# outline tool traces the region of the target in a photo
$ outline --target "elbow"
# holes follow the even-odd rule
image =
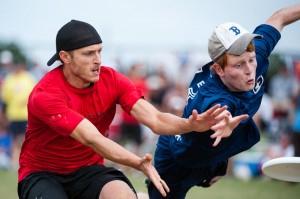
[[[99,139],[97,135],[95,134],[86,134],[85,136],[81,136],[74,138],[78,141],[83,145],[90,148],[94,148],[94,147],[96,144],[96,140]]]
[[[85,142],[85,146],[89,147],[95,150],[97,147],[98,146],[103,144],[103,140],[106,139],[101,133],[96,133],[98,134],[94,134],[86,138]]]
[[[169,127],[165,123],[158,121],[154,123],[152,124],[154,125],[150,126],[149,127],[154,134],[159,135],[166,135],[170,134],[167,132],[170,131]]]
[[[159,127],[158,125],[152,128],[151,129],[154,134],[159,135],[171,135],[172,133],[171,134],[172,130],[168,128],[167,128],[164,126]]]
[[[82,140],[78,140],[81,144],[87,147],[91,148],[95,148],[93,147],[94,145],[94,144],[93,140],[87,139],[80,139]]]
[[[94,145],[92,141],[88,140],[85,140],[80,143],[87,147],[93,148],[93,144]]]
[[[153,133],[158,135],[162,135],[162,131],[161,133],[158,128],[153,128],[151,129]]]

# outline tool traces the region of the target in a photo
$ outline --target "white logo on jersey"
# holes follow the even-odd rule
[[[191,86],[188,90],[187,101],[186,99],[187,103],[189,99],[193,99],[197,94],[197,92],[194,92],[192,87]],[[198,84],[197,82],[197,88],[198,88],[204,85],[205,83],[206,82],[202,80],[202,82],[201,80]],[[203,66],[197,70],[196,73],[202,73],[203,71]]]
[[[264,79],[263,76],[259,76],[255,84],[253,91],[255,94],[258,93],[258,92],[263,84],[264,83]]]
[[[175,139],[178,141],[182,141],[181,135],[175,135]]]
[[[192,99],[197,95],[197,94],[198,93],[193,91],[193,88],[190,87],[188,90],[188,93],[187,100]],[[200,81],[197,85],[198,88],[204,85],[206,83],[203,81],[204,80]]]
[[[193,88],[189,88],[188,91],[187,101],[188,99],[192,99],[196,96],[197,92],[195,93],[193,90]]]
[[[205,84],[206,83],[202,80],[203,81],[200,81],[197,85],[198,88]]]

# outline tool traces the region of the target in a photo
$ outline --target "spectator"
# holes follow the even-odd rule
[[[26,66],[22,63],[16,64],[11,72],[7,74],[3,81],[1,93],[3,102],[5,106],[5,113],[7,118],[9,122],[9,128],[8,130],[11,135],[13,140],[12,155],[12,167],[18,167],[18,162],[20,150],[23,142],[27,124],[27,102],[29,94],[34,86],[36,81],[34,77],[26,70]]]
[[[292,103],[292,94],[295,89],[297,85],[296,79],[291,75],[290,74],[288,69],[286,65],[282,65],[279,70],[277,74],[276,74],[271,78],[270,83],[269,93],[272,100],[272,102],[274,109],[274,114],[272,122],[272,141],[277,142],[278,142],[281,133],[288,133],[290,127],[289,124],[288,119],[290,110]]]
[[[300,88],[297,88],[293,96],[293,107],[294,113],[292,119],[292,130],[293,140],[292,140],[294,147],[294,156],[299,157],[300,157]]]
[[[0,169],[6,169],[10,168],[11,162],[11,150],[12,144],[11,137],[8,132],[7,129],[8,129],[7,127],[8,123],[6,117],[4,113],[3,105],[4,104],[0,103]]]

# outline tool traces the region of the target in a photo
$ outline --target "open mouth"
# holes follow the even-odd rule
[[[99,68],[97,69],[92,69],[92,73],[95,75],[99,75]]]

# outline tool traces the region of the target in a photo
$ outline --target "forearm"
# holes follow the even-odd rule
[[[275,12],[265,23],[271,25],[280,31],[286,26],[300,19],[300,4],[296,4],[291,6],[283,8]]]
[[[93,124],[86,119],[83,119],[71,134],[70,136],[84,145],[91,148],[100,155],[106,159],[110,160],[117,163],[132,167],[138,169],[138,165],[140,164],[141,160],[141,158],[132,153],[113,141],[103,136],[96,128]]]
[[[138,167],[142,159],[133,153],[132,153],[115,142],[103,136],[100,138],[96,138],[93,143],[92,141],[89,146],[89,147],[93,148],[93,150],[99,154],[104,158],[119,164],[125,165],[136,169],[140,169]]]
[[[147,126],[155,133],[161,135],[172,135],[185,133],[191,131],[191,127],[188,122],[188,119],[182,118],[169,113],[165,113],[158,111],[155,107],[145,100],[141,99],[133,106],[131,113],[132,116],[136,118],[139,122]]]
[[[188,122],[188,119],[179,117],[169,113],[165,113],[161,112],[157,115],[157,117],[156,121],[152,124],[149,124],[149,126],[153,132],[159,135],[174,135],[186,133],[192,131],[191,127]]]
[[[173,135],[187,133],[193,131],[201,132],[206,131],[210,129],[215,129],[222,128],[222,126],[216,124],[227,117],[228,117],[225,111],[227,107],[223,106],[221,109],[219,104],[215,106],[200,114],[198,114],[197,110],[193,110],[189,118],[182,118],[172,114],[168,113],[164,113],[159,111],[149,103],[144,100],[138,100],[133,107],[131,111],[132,116],[136,118],[139,122],[147,126],[155,133],[161,135]]]

